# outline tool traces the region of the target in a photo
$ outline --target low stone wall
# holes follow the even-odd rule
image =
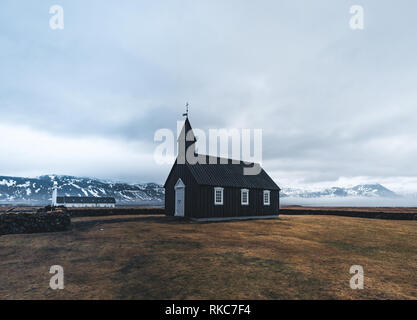
[[[32,213],[34,214],[26,213],[10,213],[6,214],[0,214],[0,235],[11,234],[33,233],[56,232],[69,230],[71,227],[71,220],[69,215],[65,213]]]
[[[106,216],[129,215],[165,215],[165,209],[163,208],[120,208],[68,208],[64,211],[72,217],[87,217]]]
[[[355,211],[328,210],[324,210],[316,209],[318,210],[310,209],[305,210],[301,209],[280,209],[279,212],[280,215],[323,215],[342,216],[351,217],[366,218],[375,219],[398,220],[417,220],[417,213],[397,213],[377,212]]]

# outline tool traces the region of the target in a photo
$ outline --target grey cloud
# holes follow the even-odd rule
[[[146,152],[152,152],[154,131],[161,128],[176,129],[176,121],[180,119],[185,101],[191,101],[190,118],[193,126],[202,129],[229,127],[262,128],[264,132],[264,157],[270,169],[278,172],[301,173],[307,183],[347,176],[417,176],[417,172],[412,162],[417,156],[413,139],[417,139],[414,124],[417,120],[415,83],[417,83],[416,62],[417,44],[414,40],[416,24],[414,13],[417,6],[412,0],[391,5],[377,1],[365,2],[365,31],[351,31],[348,25],[350,3],[324,1],[263,1],[259,2],[225,1],[198,2],[192,1],[142,3],[127,1],[121,5],[92,1],[87,3],[75,1],[64,5],[66,16],[66,29],[60,33],[48,30],[43,9],[31,3],[32,12],[15,13],[16,5],[7,0],[3,5],[0,40],[2,44],[0,90],[0,123],[25,125],[55,136],[72,137],[92,136],[146,143]],[[110,172],[105,167],[97,175],[129,178],[128,172]],[[165,169],[151,171],[155,177],[164,177]],[[24,32],[21,28],[22,20],[34,27]],[[138,170],[134,177],[146,174]]]

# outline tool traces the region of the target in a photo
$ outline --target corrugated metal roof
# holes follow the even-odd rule
[[[116,202],[115,198],[111,197],[70,197],[72,196],[66,197],[62,197],[58,196],[57,199],[57,203],[60,204],[68,203],[69,204],[79,204],[77,203],[84,204],[92,204],[90,203],[99,204],[115,204]]]
[[[245,164],[244,162],[230,159],[207,156],[203,156],[206,160],[205,164],[189,164],[187,161],[187,166],[198,184],[203,185],[245,188],[265,189],[272,190],[281,190],[278,186],[261,167],[260,169],[260,173],[256,175],[244,175],[244,168],[250,168],[255,164]],[[210,164],[214,162],[215,164]]]

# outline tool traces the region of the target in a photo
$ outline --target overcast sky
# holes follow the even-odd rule
[[[281,187],[317,187],[379,182],[397,191],[417,192],[417,18],[417,3],[413,1],[357,0],[251,1],[241,0],[91,1],[3,0],[0,5],[0,175],[33,176],[52,173],[94,177],[131,182],[163,182],[171,166],[158,166],[153,159],[155,131],[161,128],[175,128],[187,100],[191,103],[190,120],[194,127],[206,130],[210,128],[259,128],[263,130],[263,166]],[[364,7],[365,30],[351,30],[349,8],[356,3]],[[49,8],[55,3],[64,7],[64,30],[51,30]]]

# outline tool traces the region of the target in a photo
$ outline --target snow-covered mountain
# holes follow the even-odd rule
[[[165,193],[162,186],[154,183],[138,184],[133,184],[119,183],[89,178],[66,176],[49,175],[36,178],[8,177],[0,176],[0,204],[21,204],[42,205],[49,204],[51,200],[53,186],[54,182],[58,182],[58,195],[65,196],[83,196],[106,197],[115,197],[117,204],[125,205],[134,204],[163,205]],[[391,199],[400,198],[401,196],[379,184],[365,184],[352,187],[335,187],[318,190],[309,190],[293,188],[283,188],[281,195],[282,199],[336,199],[357,198],[368,199],[391,198]]]
[[[154,183],[136,184],[117,183],[88,178],[84,178],[69,176],[61,176],[52,175],[33,178],[10,177],[0,176],[0,204],[23,204],[42,205],[49,204],[51,200],[54,181],[58,182],[58,195],[65,196],[115,197],[117,204],[142,204],[159,205],[163,204],[164,198],[164,190],[162,186]]]
[[[399,197],[399,195],[385,187],[379,184],[366,184],[362,185],[358,185],[353,187],[334,187],[316,191],[293,188],[284,188],[281,192],[281,197],[308,198],[333,197],[369,197],[376,198],[380,197],[385,198],[395,198]]]

